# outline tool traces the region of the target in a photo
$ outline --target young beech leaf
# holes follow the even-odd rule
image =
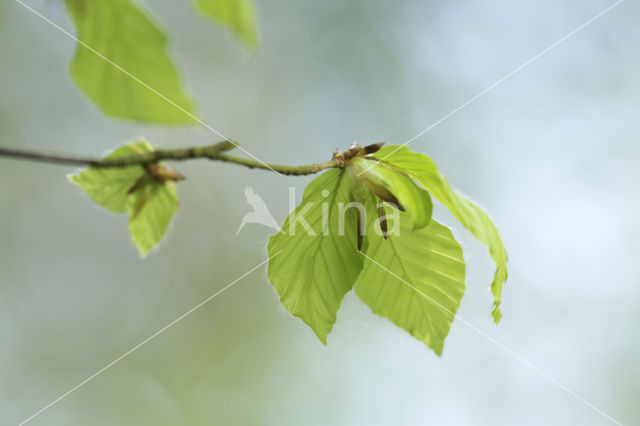
[[[493,319],[497,324],[500,320],[501,316],[500,306],[503,283],[507,280],[507,254],[495,225],[484,210],[453,190],[445,178],[438,170],[434,162],[424,154],[412,152],[405,146],[385,146],[373,155],[368,162],[374,164],[378,161],[400,169],[413,179],[451,211],[456,218],[464,226],[480,241],[488,246],[490,253],[496,264],[496,270],[491,288],[494,299]]]
[[[433,220],[429,221],[429,226],[413,231],[410,225],[410,218],[405,214],[400,214],[400,235],[390,235],[387,241],[374,233],[369,233],[369,244],[363,269],[355,285],[356,294],[377,314],[386,317],[434,350],[436,354],[441,355],[444,343],[464,292],[465,266],[461,248],[454,238],[449,229]]]
[[[193,113],[192,101],[182,87],[178,73],[166,50],[167,40],[165,35],[155,22],[132,0],[67,0],[67,5],[76,28],[79,41],[71,66],[71,74],[75,82],[90,99],[108,116],[152,123],[169,124],[194,123],[193,119],[185,112]],[[98,55],[94,51],[105,57],[108,61]],[[131,73],[135,78],[126,73]]]
[[[136,165],[136,166],[117,168],[88,168],[76,174],[69,175],[69,180],[82,188],[85,192],[93,201],[109,211],[116,213],[125,213],[127,209],[128,192],[145,173],[143,167]],[[154,147],[149,143],[145,141],[140,141],[117,148],[104,158],[112,158],[140,154],[153,151]]]
[[[252,0],[194,0],[196,7],[203,13],[215,21],[232,30],[245,44],[249,49],[255,49],[258,44],[258,40],[254,7]]]
[[[284,307],[295,316],[299,317],[311,327],[322,342],[326,344],[326,339],[336,320],[337,312],[344,296],[352,287],[362,267],[364,258],[357,250],[357,208],[347,206],[353,199],[351,191],[353,183],[349,175],[342,169],[333,169],[324,173],[310,183],[304,191],[302,202],[287,218],[280,232],[271,236],[268,245],[269,256],[276,256],[269,262],[268,273],[269,279],[277,291]]]
[[[170,181],[161,183],[150,178],[148,183],[138,190],[128,196],[127,211],[129,219],[129,230],[134,243],[143,257],[162,239],[178,206],[178,198],[175,183]]]
[[[361,182],[374,194],[381,199],[390,203],[402,210],[408,212],[413,223],[413,229],[418,229],[427,226],[431,218],[433,206],[429,194],[415,184],[411,178],[403,174],[401,170],[389,167],[382,163],[377,164],[363,158],[355,158],[346,168],[355,178]]]
[[[81,187],[93,201],[108,210],[115,213],[127,213],[129,220],[129,228],[132,239],[142,257],[161,240],[165,233],[172,217],[178,206],[177,192],[174,182],[168,181],[162,183],[148,176],[142,166],[137,165],[123,168],[88,168],[76,174],[69,176],[69,180]],[[141,141],[118,148],[105,158],[111,158],[130,155],[140,154],[153,151],[154,147],[146,141]]]

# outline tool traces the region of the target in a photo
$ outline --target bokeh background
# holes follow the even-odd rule
[[[411,148],[430,154],[455,186],[483,205],[497,222],[510,256],[510,278],[504,291],[503,322],[497,327],[490,320],[492,263],[486,250],[440,208],[435,214],[463,243],[468,264],[467,290],[459,312],[464,319],[623,424],[640,424],[640,347],[638,325],[640,318],[639,126],[640,6],[628,0],[411,144]],[[322,345],[307,326],[284,311],[267,280],[264,266],[31,421],[31,425],[470,425],[605,425],[611,422],[457,319],[440,357],[386,320],[374,316],[351,292],[346,298],[327,346]],[[266,161],[297,164],[320,161],[354,141],[403,143],[612,4],[605,0],[522,1],[283,1],[257,1],[261,46],[254,56],[223,30],[196,16],[187,1],[149,0],[144,3],[169,31],[172,51],[206,122]],[[127,237],[126,218],[103,212],[64,178],[73,169],[0,159],[0,424],[15,425],[265,259],[269,229],[250,224],[236,237],[239,220],[248,210],[242,190],[249,184],[267,201],[278,221],[287,215],[289,185],[301,192],[311,178],[290,178],[218,163],[190,162],[177,167],[190,178],[179,186],[181,208],[164,243],[142,261]],[[203,128],[167,128],[138,125],[106,118],[76,89],[67,72],[75,43],[12,0],[0,3],[0,145],[98,155],[142,134],[159,147],[173,147],[212,143],[221,139]],[[73,29],[59,2],[35,0],[28,3],[65,28]]]

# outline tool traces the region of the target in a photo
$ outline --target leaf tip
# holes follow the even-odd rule
[[[147,256],[149,252],[149,249],[137,246],[138,251],[140,260],[141,259],[145,259]]]
[[[322,344],[326,346],[327,344],[327,336],[332,332],[333,324],[330,325],[328,329],[326,327],[322,327],[317,324],[314,324],[306,318],[302,316],[294,314],[296,316],[302,319],[313,331]]]
[[[499,307],[500,306],[495,306],[495,307],[492,312],[492,316],[495,324],[498,324],[500,321],[502,317],[502,313]]]
[[[421,341],[439,357],[442,357],[444,346],[446,335],[441,338],[436,339],[432,339],[431,336],[423,337],[419,337],[417,334],[409,333],[414,337]]]
[[[67,180],[71,183],[78,185],[77,179],[78,173],[71,173],[66,175]]]
[[[139,258],[142,259],[146,258],[149,253],[154,246],[155,245],[150,245],[141,240],[137,238],[137,236],[132,233],[130,228],[131,237],[131,241],[136,248],[138,252]]]

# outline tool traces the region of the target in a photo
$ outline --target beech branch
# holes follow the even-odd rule
[[[103,159],[59,153],[52,153],[4,148],[0,147],[0,157],[4,157],[44,163],[74,166],[84,166],[96,168],[117,168],[128,167],[137,165],[146,166],[165,160],[172,161],[182,161],[194,159],[205,159],[237,164],[250,168],[269,170],[285,175],[307,175],[317,173],[326,169],[340,167],[344,162],[337,158],[321,163],[296,166],[266,163],[256,160],[239,157],[227,154],[226,152],[238,146],[236,142],[224,141],[210,146],[173,149],[158,149],[147,153],[130,155],[114,158]]]

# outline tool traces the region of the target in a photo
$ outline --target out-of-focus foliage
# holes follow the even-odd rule
[[[258,39],[254,6],[252,0],[194,0],[195,6],[204,14],[218,23],[228,28],[251,49],[257,48],[258,44]]]
[[[129,219],[129,229],[132,240],[143,257],[162,239],[178,206],[178,198],[175,183],[171,181],[161,182],[149,175],[142,166],[138,165],[120,168],[90,168],[76,174],[69,176],[70,181],[80,186],[92,200],[109,211],[116,213],[126,213]],[[119,148],[104,158],[109,158],[146,153],[153,151],[154,147],[146,141],[140,141]]]
[[[159,25],[133,0],[66,0],[68,9],[76,28],[79,41],[71,66],[71,75],[83,92],[108,116],[150,123],[171,125],[180,124],[192,124],[198,120],[193,119],[195,112],[193,102],[183,86],[176,66],[167,52],[167,37]],[[254,7],[251,0],[195,0],[194,5],[201,13],[223,26],[228,28],[252,50],[257,49],[258,39]]]
[[[108,116],[158,124],[187,124],[195,122],[190,114],[194,113],[193,102],[181,83],[176,67],[166,51],[167,38],[163,31],[151,17],[131,0],[67,0],[67,5],[76,27],[79,41],[71,66],[71,74],[75,82],[90,99]]]

